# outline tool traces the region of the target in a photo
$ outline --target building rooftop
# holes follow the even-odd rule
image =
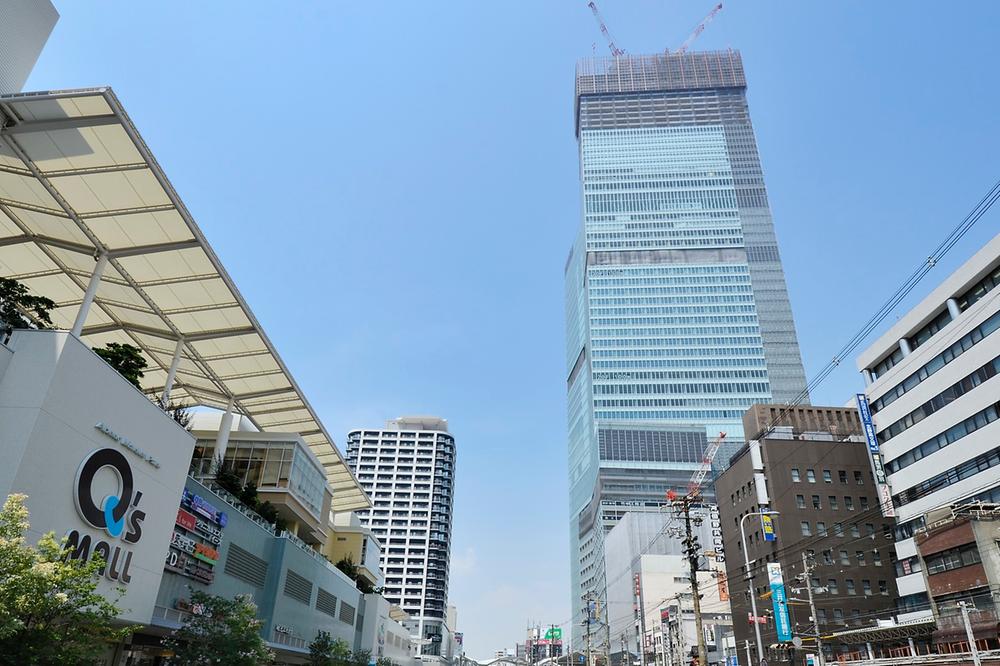
[[[339,512],[371,506],[304,394],[110,88],[0,95],[0,274],[18,280],[34,292],[57,302],[51,317],[56,328],[72,329],[97,266],[105,266],[92,304],[82,325],[81,339],[92,347],[114,342],[130,344],[140,348],[149,365],[141,389],[154,396],[162,393],[175,357],[179,359],[170,399],[179,403],[225,409],[232,400],[234,415],[244,415],[256,428],[300,434],[323,465]],[[212,154],[192,156],[211,163]]]
[[[448,432],[448,420],[434,416],[401,416],[394,419],[388,420],[386,424],[386,430],[414,430],[437,431]]]

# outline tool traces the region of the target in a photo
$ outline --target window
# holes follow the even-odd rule
[[[884,595],[886,596],[889,594],[888,589],[887,581],[883,580],[878,580],[879,591],[880,595]]]
[[[871,581],[867,579],[863,579],[862,582],[863,589],[865,596],[872,596],[872,590]]]
[[[805,509],[806,507],[805,499],[804,495],[798,494],[800,495],[796,495],[796,500],[797,508],[801,509]]]
[[[817,619],[819,623],[823,624],[827,623],[827,614],[826,610],[821,608],[817,610]]]
[[[806,476],[808,483],[816,483],[816,478],[815,473],[813,469],[806,469]]]
[[[875,528],[874,524],[866,523],[865,526],[865,536],[875,536]]]
[[[838,608],[839,609],[834,609],[834,621],[837,623],[843,623],[844,617],[843,610]]]
[[[822,554],[823,560],[823,564],[828,565],[833,565],[832,550],[823,550]]]
[[[850,565],[850,559],[849,554],[847,550],[840,550],[839,552],[840,560],[841,565]]]
[[[940,552],[925,558],[928,576],[981,562],[980,553],[975,543],[959,547]]]
[[[838,475],[839,479],[842,484],[847,484],[848,482],[847,472],[843,470],[839,470]]]
[[[799,482],[800,480],[800,473],[798,468],[792,468],[791,471],[791,477],[793,482]]]
[[[824,469],[822,473],[823,473],[823,478],[825,483],[832,483],[832,478],[831,471],[826,469]]]
[[[821,505],[820,496],[818,495],[813,495],[812,498],[812,504],[813,508],[817,510],[821,509]]]
[[[844,536],[843,524],[838,522],[834,524],[833,529],[834,527],[834,534],[839,537]]]
[[[859,625],[861,624],[860,611],[857,609],[853,609],[851,612],[851,620],[852,624]]]
[[[839,506],[837,496],[828,496],[828,505],[831,510],[835,511],[839,510]]]
[[[845,496],[844,501],[845,509],[849,511],[854,511],[855,508],[853,498],[849,496]]]
[[[823,537],[827,537],[827,529],[825,523],[821,521],[816,523],[816,527],[817,535]]]
[[[857,485],[864,485],[863,476],[862,472],[858,471],[854,471],[854,478]]]
[[[868,498],[862,495],[859,499],[859,506],[862,511],[867,511],[870,507]]]
[[[851,524],[850,528],[851,536],[854,537],[860,537],[860,533],[859,526],[855,523],[856,524]]]
[[[831,578],[827,582],[827,586],[828,590],[831,595],[839,594],[837,579]]]
[[[866,566],[865,554],[864,551],[856,551],[856,555],[858,563],[858,566],[862,567]]]
[[[801,521],[801,534],[804,536],[811,536],[811,532],[810,523],[807,521]]]
[[[874,566],[882,566],[882,562],[880,554],[877,549],[872,551],[872,558]]]
[[[845,579],[845,585],[846,593],[849,595],[856,595],[856,588],[855,583],[853,579]]]

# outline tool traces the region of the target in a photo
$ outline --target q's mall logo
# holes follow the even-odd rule
[[[68,557],[87,561],[93,555],[99,555],[104,563],[102,574],[112,581],[127,585],[131,579],[129,572],[133,553],[129,546],[138,543],[142,536],[142,522],[145,518],[145,512],[138,509],[143,493],[136,489],[132,469],[124,455],[116,449],[103,448],[94,451],[85,458],[78,469],[73,488],[74,503],[81,518],[92,527],[103,532],[96,535],[87,534],[75,529],[68,531],[66,546],[71,549]],[[95,498],[95,480],[99,474],[105,476],[111,474],[117,481],[116,493]]]

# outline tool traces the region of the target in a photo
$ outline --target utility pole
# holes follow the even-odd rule
[[[701,525],[701,517],[691,518],[692,497],[688,495],[678,500],[679,510],[683,513],[684,521],[685,537],[683,541],[686,556],[688,560],[695,622],[695,629],[697,644],[697,666],[707,666],[707,658],[701,611],[699,586],[697,575],[700,556],[700,547],[697,536],[693,534],[692,525]]]
[[[803,568],[803,582],[807,591],[809,604],[813,622],[813,626],[816,637],[816,643],[818,666],[825,666],[825,660],[816,607],[814,601],[813,590],[811,580],[811,575],[815,566],[814,562],[811,563],[805,551],[801,553]]]
[[[592,614],[593,610],[591,605],[593,602],[592,597],[592,593],[588,593],[585,598],[586,618],[584,622],[586,629],[585,638],[586,636],[586,666],[593,666],[591,650],[591,636],[590,627]]]
[[[974,634],[970,619],[968,604],[964,601],[960,601],[958,604],[961,612],[974,664],[974,666],[981,666],[981,660],[977,646],[975,641]]]

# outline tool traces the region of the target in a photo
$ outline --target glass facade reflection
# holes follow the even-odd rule
[[[573,608],[579,620],[587,593],[602,600],[605,588],[603,539],[620,515],[622,506],[658,508],[669,488],[683,488],[703,456],[708,439],[726,431],[728,444],[716,459],[724,465],[743,439],[741,416],[751,404],[794,400],[805,388],[805,379],[745,94],[745,81],[739,53],[728,51],[584,60],[577,66],[576,125],[580,156],[583,222],[566,266],[567,376]]]

